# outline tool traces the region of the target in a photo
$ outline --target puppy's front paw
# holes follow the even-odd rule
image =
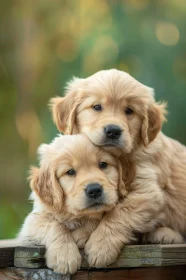
[[[72,232],[72,235],[75,243],[77,244],[78,248],[84,248],[87,241],[90,235],[87,231],[84,230],[86,229],[80,228]]]
[[[81,264],[81,256],[77,246],[75,243],[66,243],[68,244],[63,244],[61,245],[57,244],[56,246],[52,245],[47,248],[46,255],[45,254],[46,259],[46,263],[48,267],[54,270],[54,272],[65,274],[70,273],[70,274],[74,274],[80,266]]]
[[[180,244],[184,243],[184,240],[182,236],[177,232],[167,227],[160,227],[154,231],[144,234],[142,238],[142,243],[145,244]]]
[[[116,260],[119,253],[122,245],[121,244],[119,245],[115,238],[109,234],[107,235],[97,230],[92,233],[92,234],[85,246],[85,254],[87,255],[89,266],[99,268],[108,266]]]

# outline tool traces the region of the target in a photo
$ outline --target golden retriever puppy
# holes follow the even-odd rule
[[[119,161],[107,152],[93,144],[86,135],[61,136],[55,138],[51,145],[44,144],[39,147],[38,152],[40,160],[40,168],[31,168],[30,180],[31,188],[33,192],[31,196],[34,202],[33,211],[28,215],[18,236],[18,239],[22,244],[31,245],[35,243],[46,246],[46,262],[48,267],[59,273],[75,273],[81,264],[81,256],[78,247],[83,248],[87,240],[102,219],[104,213],[110,212],[118,202],[126,193],[121,176],[121,167]]]
[[[153,90],[137,81],[127,73],[116,70],[106,70],[97,73],[85,79],[75,78],[67,84],[65,97],[58,97],[50,99],[53,113],[53,118],[59,130],[67,134],[82,133],[86,134],[94,144],[101,146],[119,156],[123,166],[123,178],[128,194],[126,199],[115,207],[113,211],[105,215],[97,228],[92,234],[85,247],[90,265],[100,267],[111,263],[117,256],[123,244],[129,243],[132,239],[135,231],[144,233],[143,242],[156,243],[180,243],[184,242],[183,236],[186,231],[186,148],[178,142],[167,137],[161,132],[162,123],[165,121],[166,107],[165,103],[159,103],[155,102]]]

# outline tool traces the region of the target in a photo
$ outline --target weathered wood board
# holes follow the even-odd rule
[[[12,247],[8,247],[6,248],[0,248],[0,267],[9,267],[14,266],[14,248]]]
[[[150,267],[148,266],[155,267],[161,266],[182,265],[186,264],[186,245],[175,245],[171,246],[167,245],[132,245],[130,246],[125,246],[122,251],[116,262],[109,266],[109,268],[135,267]],[[31,248],[21,247],[16,247],[14,255],[14,267],[40,268],[44,268],[45,266],[44,258],[45,250],[43,247],[36,246]],[[88,264],[85,257],[83,257],[82,268],[89,268]]]
[[[11,242],[7,241],[0,242],[0,280],[8,280],[6,279],[19,280],[25,279],[32,280],[32,279],[41,280],[45,279],[52,280],[63,280],[78,279],[83,280],[87,279],[97,280],[106,279],[127,280],[131,279],[140,280],[182,280],[186,279],[186,244],[178,245],[132,245],[124,247],[120,255],[115,263],[106,268],[97,270],[89,267],[82,251],[83,260],[81,269],[74,275],[62,275],[55,273],[46,267],[44,258],[45,252],[45,248],[41,246],[29,247],[20,247],[12,240]]]
[[[74,275],[62,275],[54,273],[52,270],[46,269],[39,269],[17,268],[14,267],[10,268],[5,268],[0,270],[0,280],[24,280],[22,279],[31,280],[101,280],[105,279],[110,280],[186,280],[186,266],[173,266],[171,267],[162,267],[140,268],[126,268],[118,270],[105,270],[93,271],[91,270],[79,271]]]
[[[45,268],[45,261],[44,257],[45,253],[45,248],[40,246],[35,246],[37,247],[26,248],[28,247],[17,247],[15,248],[14,257],[14,266],[17,267],[24,268],[22,267],[29,268]]]

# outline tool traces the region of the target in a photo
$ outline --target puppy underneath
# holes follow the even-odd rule
[[[91,143],[87,136],[83,135],[75,135],[71,136],[59,136],[49,145],[44,144],[39,147],[38,152],[40,160],[40,168],[31,168],[30,178],[30,182],[32,193],[31,197],[34,202],[33,210],[26,218],[18,237],[19,241],[28,245],[35,243],[46,246],[46,262],[48,267],[59,273],[75,273],[81,264],[81,256],[78,247],[82,249],[90,236],[102,219],[104,213],[111,211],[121,198],[125,196],[126,191],[121,178],[121,167],[119,161],[107,152]]]

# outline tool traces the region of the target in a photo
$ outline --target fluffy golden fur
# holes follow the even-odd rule
[[[29,180],[33,192],[31,196],[34,201],[33,211],[27,217],[19,234],[18,238],[19,242],[29,245],[35,244],[40,244],[46,246],[46,260],[47,266],[57,272],[64,273],[74,273],[81,266],[81,257],[78,247],[83,248],[86,242],[99,223],[102,219],[104,213],[110,212],[119,201],[126,196],[126,191],[122,178],[120,162],[107,152],[93,144],[86,135],[61,136],[55,138],[51,145],[44,144],[39,147],[38,152],[40,160],[40,168],[31,168]],[[100,196],[96,197],[87,196],[87,188],[92,184],[99,184],[102,192]]]
[[[124,153],[131,153],[135,150],[142,144],[146,146],[155,139],[156,135],[160,131],[162,123],[165,119],[165,103],[155,103],[152,89],[145,86],[137,81],[126,73],[115,70],[108,70],[99,72],[92,76],[86,79],[81,79],[75,78],[68,84],[65,97],[51,98],[51,104],[53,112],[53,118],[59,130],[67,134],[84,133],[88,135],[92,142],[99,146],[113,146],[123,150]],[[105,139],[104,129],[108,124],[113,124],[119,126],[123,132],[120,138],[114,141],[111,139]],[[135,113],[128,115],[125,112],[127,108],[132,108]],[[103,107],[100,111],[94,110],[94,106],[99,104]]]
[[[90,237],[85,247],[90,265],[98,267],[107,265],[115,260],[123,245],[132,242],[135,231],[144,233],[143,242],[156,243],[184,243],[183,237],[186,229],[186,148],[178,142],[167,137],[161,132],[162,123],[165,121],[166,107],[165,103],[155,103],[153,90],[135,80],[129,74],[116,70],[105,70],[85,79],[74,78],[67,86],[65,97],[52,98],[50,104],[52,108],[53,118],[59,130],[67,134],[82,133],[86,134],[94,144],[101,146],[121,158],[123,169],[123,180],[128,193],[127,197],[110,212],[105,214],[99,225]],[[105,135],[105,129],[109,124],[118,126],[121,130],[121,136],[116,139],[108,139]],[[95,105],[99,105],[99,110],[95,109]]]

